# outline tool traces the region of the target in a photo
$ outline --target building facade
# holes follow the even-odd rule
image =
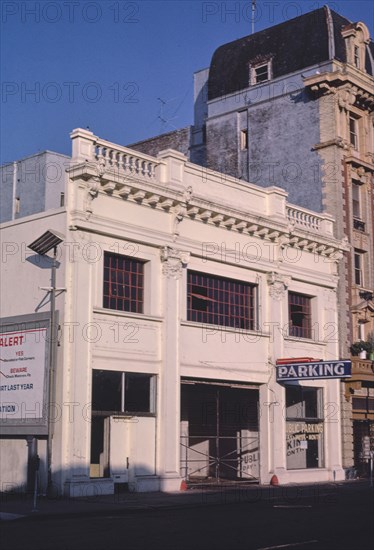
[[[2,224],[3,262],[1,356],[1,473],[3,489],[32,485],[33,467],[39,461],[40,487],[73,496],[114,493],[116,484],[128,484],[131,491],[179,490],[182,481],[227,480],[268,483],[275,474],[281,483],[343,480],[341,419],[339,409],[341,378],[349,374],[340,359],[337,332],[337,266],[347,246],[335,238],[333,218],[287,203],[287,192],[275,186],[262,188],[190,163],[183,154],[169,149],[152,157],[106,141],[83,129],[72,132],[72,158],[67,173],[64,206]],[[56,258],[51,260],[52,248],[56,248]]]
[[[65,190],[66,169],[71,161],[69,157],[56,152],[44,151],[44,152],[29,156],[14,162],[0,166],[0,223],[2,223],[63,206],[65,198],[64,194]]]
[[[367,444],[374,450],[374,373],[369,353],[374,351],[374,229],[373,175],[374,125],[373,107],[374,103],[374,44],[364,22],[353,23],[326,6],[314,11],[222,46],[214,52],[210,67],[195,74],[195,119],[187,137],[191,161],[261,186],[275,185],[286,190],[291,203],[320,212],[327,212],[336,219],[335,237],[348,240],[350,251],[339,264],[339,281],[338,292],[339,310],[338,325],[341,357],[350,357],[352,343],[366,342],[367,358],[358,357],[357,344],[352,358],[356,380],[354,386],[342,387],[342,404],[344,439],[344,462],[347,467],[355,465],[359,470],[368,461]],[[155,138],[134,146],[146,153],[150,145],[154,154],[157,142]],[[351,397],[361,408],[355,412]]]

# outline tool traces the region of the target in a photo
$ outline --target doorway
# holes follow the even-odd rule
[[[259,390],[243,385],[218,382],[213,382],[183,380],[181,388],[181,475],[190,482],[203,480],[218,481],[259,481],[259,443],[258,412]]]

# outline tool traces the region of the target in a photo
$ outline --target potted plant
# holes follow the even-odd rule
[[[353,343],[350,348],[351,354],[354,356],[358,356],[363,359],[365,359],[367,355],[368,349],[370,353],[370,351],[369,346],[370,348],[370,344],[369,343],[362,340],[360,340]]]
[[[374,361],[374,332],[369,332],[366,343],[367,345],[367,350],[369,357],[370,360]]]

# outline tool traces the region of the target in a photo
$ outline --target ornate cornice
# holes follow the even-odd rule
[[[312,75],[304,79],[305,86],[318,96],[333,94],[341,108],[349,109],[350,107],[355,106],[363,110],[373,111],[374,107],[373,80],[371,76],[356,70],[346,65],[341,64],[341,68],[335,71]]]
[[[100,176],[99,160],[96,167],[91,163],[81,163],[73,166],[68,170],[71,181],[78,180],[80,187],[85,187],[86,198],[84,204],[85,216],[88,220],[93,214],[93,200],[100,193],[144,207],[150,208],[168,213],[173,216],[173,241],[179,236],[179,226],[183,219],[191,220],[275,243],[282,247],[289,246],[298,248],[335,259],[341,253],[341,244],[331,235],[325,234],[322,228],[323,216],[291,206],[287,208],[287,217],[269,218],[241,211],[217,202],[211,202],[195,195],[190,186],[180,191],[170,189],[160,183],[140,181],[135,177],[121,176],[116,172],[107,171]],[[79,218],[79,214],[76,210],[72,215]]]

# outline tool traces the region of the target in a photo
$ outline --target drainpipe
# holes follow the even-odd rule
[[[16,203],[17,193],[17,184],[18,168],[18,164],[17,162],[13,162],[13,168],[12,189],[12,221],[15,220],[15,217],[17,209]]]

